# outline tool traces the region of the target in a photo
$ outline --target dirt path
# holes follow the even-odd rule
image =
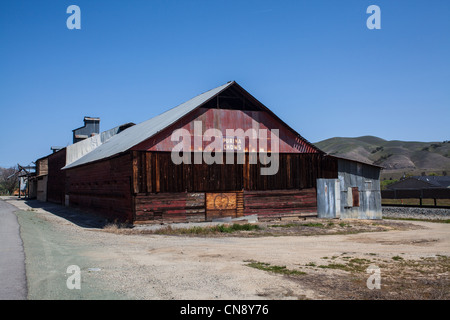
[[[229,299],[320,299],[334,297],[330,292],[335,284],[323,290],[316,290],[311,280],[321,276],[337,279],[345,274],[344,270],[324,269],[316,267],[347,258],[368,260],[384,265],[394,257],[407,261],[440,256],[450,256],[450,225],[440,223],[410,222],[417,227],[413,230],[364,233],[345,235],[298,236],[246,238],[238,237],[198,237],[155,235],[127,235],[110,233],[96,227],[88,227],[75,218],[77,213],[63,210],[57,215],[36,207],[34,201],[27,204],[14,200],[9,200],[22,210],[16,212],[20,224],[25,250],[30,299]],[[262,262],[270,265],[285,266],[290,270],[303,270],[306,274],[305,281],[280,274],[248,267],[250,261]],[[66,288],[67,267],[74,264],[81,268],[81,290],[70,290]],[[363,291],[369,291],[365,283],[354,283]],[[444,277],[448,278],[448,270]]]

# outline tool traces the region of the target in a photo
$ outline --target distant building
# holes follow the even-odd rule
[[[93,136],[100,133],[100,118],[88,117],[84,117],[84,126],[73,130],[73,143],[76,143],[83,140]]]
[[[47,194],[48,172],[48,157],[50,156],[46,156],[37,160],[36,161],[36,171],[37,193],[37,200],[42,202],[46,202],[47,200]]]
[[[443,188],[450,188],[450,176],[412,176],[387,186],[387,189],[394,190],[417,189]]]
[[[101,145],[115,135],[134,125],[134,123],[127,123],[106,131],[100,133],[100,128],[99,126],[100,118],[84,117],[85,126],[72,130],[74,143],[65,147],[51,147],[52,154],[37,160],[39,171],[37,180],[38,200],[47,201],[64,205],[68,205],[66,191],[66,172],[60,169],[77,160]]]

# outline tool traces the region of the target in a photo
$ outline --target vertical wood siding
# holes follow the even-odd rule
[[[226,164],[225,154],[223,164],[183,164],[177,165],[173,163],[170,152],[149,152],[133,151],[133,190],[135,194],[166,192],[211,192],[245,190],[274,190],[316,188],[316,178],[337,178],[337,160],[318,154],[279,154],[279,171],[274,175],[261,175],[262,166],[258,160],[256,164],[250,164],[249,154],[245,154],[245,164],[237,164],[237,157],[235,153],[234,164]]]
[[[236,217],[246,215],[256,214],[260,216],[305,215],[315,214],[317,205],[316,198],[316,181],[317,177],[330,178],[337,178],[337,163],[336,159],[317,154],[279,154],[279,170],[277,174],[264,176],[260,174],[261,165],[258,160],[256,164],[250,164],[248,153],[245,157],[245,164],[236,164],[237,159],[235,154],[235,164],[225,164],[225,155],[223,164],[185,164],[175,165],[172,161],[170,152],[154,152],[132,151],[132,158],[133,167],[132,172],[133,181],[132,188],[134,195],[135,219],[137,223],[146,221],[163,222],[209,221],[214,218],[227,217]],[[216,199],[217,194],[236,194],[230,197],[234,206],[225,208],[211,207],[211,199]]]
[[[65,203],[66,185],[66,172],[60,169],[65,166],[66,160],[66,148],[63,149],[48,156],[48,169],[47,192],[47,201],[63,205]]]
[[[67,170],[68,184],[67,188],[69,197],[70,205],[76,207],[102,215],[112,220],[127,221],[131,222],[134,220],[133,213],[131,184],[133,171],[132,161],[135,161],[128,152],[127,154],[107,160]]]

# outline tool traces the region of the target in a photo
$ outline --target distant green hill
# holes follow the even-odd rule
[[[438,142],[415,142],[394,140],[389,141],[373,136],[361,136],[363,137],[350,138],[336,137],[314,143],[318,148],[329,154],[339,156],[346,157],[361,161],[379,165],[385,168],[382,172],[382,178],[400,178],[403,174],[412,175],[419,175],[424,172],[427,174],[433,173],[441,175],[445,172],[450,175],[450,141]]]

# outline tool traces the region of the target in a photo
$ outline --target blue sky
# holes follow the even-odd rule
[[[0,166],[25,165],[51,152],[50,146],[66,146],[72,142],[72,129],[82,126],[84,116],[100,117],[102,131],[127,122],[142,122],[201,93],[232,80],[236,81],[309,141],[314,142],[337,136],[346,137],[373,135],[389,140],[436,141],[450,140],[450,0],[413,1],[391,0],[294,1],[138,0],[120,1],[88,0],[50,0],[42,1],[2,0],[0,8]],[[381,8],[381,30],[370,30],[366,27],[367,7],[374,4]],[[73,3],[81,8],[81,30],[68,30],[66,8]]]

